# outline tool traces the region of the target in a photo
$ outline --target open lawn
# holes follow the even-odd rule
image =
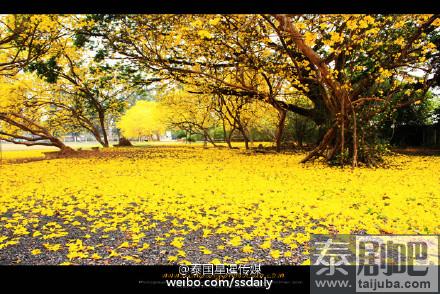
[[[387,157],[389,168],[357,169],[329,167],[318,163],[304,165],[297,163],[305,154],[285,153],[270,153],[266,154],[225,149],[203,148],[199,145],[181,145],[175,144],[126,148],[112,148],[97,153],[95,157],[46,160],[23,163],[4,163],[0,168],[0,264],[142,264],[197,263],[205,262],[220,263],[307,264],[308,240],[312,233],[440,234],[440,157],[396,155]]]

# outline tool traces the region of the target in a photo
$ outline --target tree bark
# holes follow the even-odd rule
[[[340,164],[344,166],[346,152],[345,148],[346,134],[350,127],[350,116],[355,111],[349,97],[348,93],[336,79],[332,78],[329,67],[313,49],[306,44],[302,35],[293,24],[290,18],[284,15],[274,15],[280,24],[280,30],[288,33],[292,41],[298,49],[316,68],[320,75],[322,84],[328,90],[322,98],[325,105],[330,114],[331,120],[335,123],[328,130],[319,144],[302,162],[323,156],[329,161],[333,161],[339,155]],[[336,142],[339,148],[339,152],[334,152]]]
[[[232,145],[231,142],[232,136],[235,130],[235,128],[232,128],[229,134],[228,133],[227,143],[229,148],[232,149]]]
[[[203,128],[204,142],[204,146],[207,147],[207,142],[209,141],[214,147],[218,147],[217,146],[215,143],[214,139],[210,136],[209,131],[205,128]]]
[[[245,149],[248,150],[249,148],[249,137],[247,135],[245,130],[243,126],[240,126],[238,129],[243,138],[245,145]]]
[[[105,117],[104,113],[100,111],[99,114],[99,121],[101,130],[103,137],[103,142],[100,143],[104,146],[102,147],[109,147],[109,145],[107,133],[105,126]]]
[[[285,127],[285,123],[287,111],[283,109],[278,109],[279,117],[278,125],[277,127],[275,139],[276,143],[276,151],[279,152],[281,151],[281,147],[283,132]]]
[[[224,119],[222,124],[223,130],[223,134],[224,140],[227,144],[228,148],[232,149],[230,138],[227,133]]]

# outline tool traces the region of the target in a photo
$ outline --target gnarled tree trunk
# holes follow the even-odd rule
[[[311,47],[306,44],[302,35],[293,24],[288,16],[282,15],[275,15],[280,24],[279,29],[289,34],[291,39],[295,44],[299,51],[314,65],[320,76],[322,85],[326,92],[321,97],[329,113],[330,119],[333,123],[327,131],[318,145],[311,153],[302,160],[303,163],[315,158],[323,157],[330,161],[334,161],[337,159],[342,166],[346,163],[347,156],[351,156],[352,166],[357,166],[358,162],[358,154],[356,114],[356,110],[350,99],[348,92],[337,80],[333,78],[327,65],[315,51]],[[346,144],[347,140],[352,142],[351,148],[346,149]]]

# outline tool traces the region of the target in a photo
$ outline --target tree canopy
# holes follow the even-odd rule
[[[165,119],[167,110],[158,102],[140,100],[123,115],[117,125],[125,137],[134,138],[132,137],[139,138],[145,137],[150,138],[153,136],[157,136],[166,130],[166,123]]]
[[[237,130],[249,148],[252,129],[266,130],[269,123],[278,151],[289,112],[301,116],[313,122],[319,129],[319,142],[302,162],[322,157],[329,162],[357,166],[359,162],[371,165],[380,164],[380,155],[377,148],[379,128],[402,109],[412,107],[433,96],[429,93],[438,83],[438,40],[440,20],[437,15],[158,15],[119,15],[44,16],[29,16],[32,21],[28,23],[10,16],[3,17],[2,25],[12,27],[0,36],[0,71],[11,75],[13,68],[36,72],[40,78],[54,87],[58,97],[56,107],[70,112],[74,126],[90,131],[103,146],[108,146],[107,130],[127,108],[134,93],[156,90],[155,98],[169,108],[168,124],[177,127],[193,130],[215,144],[211,137],[211,130],[221,125],[226,140]],[[134,111],[127,113],[124,120],[133,115]]]

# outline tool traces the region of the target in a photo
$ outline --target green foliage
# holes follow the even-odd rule
[[[183,130],[173,130],[172,133],[172,137],[176,139],[181,139],[186,137],[186,132]]]
[[[300,146],[304,144],[316,144],[319,140],[319,129],[317,125],[310,119],[306,117],[293,113],[288,113],[286,122],[286,126],[284,131],[283,140],[286,142],[293,141]]]
[[[73,43],[76,47],[80,48],[84,47],[86,43],[87,43],[89,39],[85,34],[82,34],[78,32],[74,34],[73,39]]]
[[[35,72],[37,73],[39,77],[43,78],[46,82],[51,83],[56,83],[58,79],[60,72],[62,68],[57,64],[57,61],[55,56],[51,56],[47,61],[39,60],[28,65],[27,70],[31,72]]]

